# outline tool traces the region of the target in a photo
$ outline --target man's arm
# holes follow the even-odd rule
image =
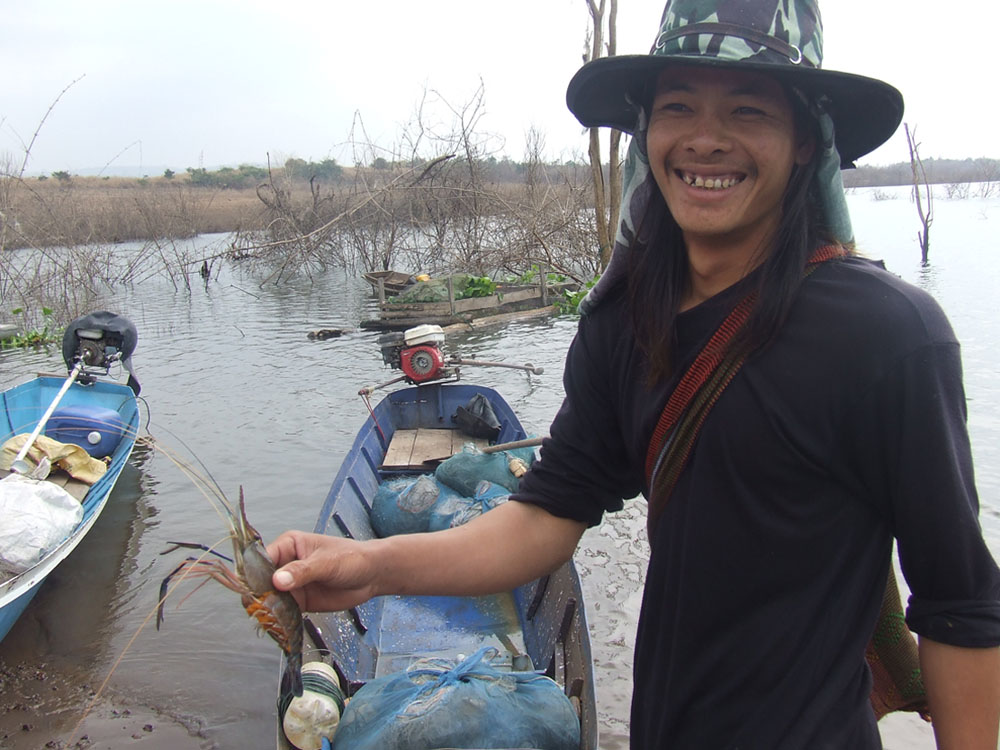
[[[963,648],[945,644],[921,637],[919,641],[920,662],[936,739],[939,750],[997,750],[1000,722],[1000,648]]]
[[[291,591],[305,611],[345,610],[377,595],[398,594],[445,595],[477,595],[507,590],[546,574],[571,558],[586,524],[555,516],[538,506],[511,500],[460,527],[435,533],[407,534],[363,542],[295,531],[285,532],[267,547],[278,569],[272,580],[277,589]]]

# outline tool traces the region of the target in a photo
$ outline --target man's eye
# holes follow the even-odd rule
[[[689,111],[689,109],[685,104],[678,102],[664,102],[658,107],[661,111],[674,112],[682,112]]]
[[[741,106],[736,108],[735,114],[739,115],[756,116],[765,115],[764,111],[758,108],[750,106]]]

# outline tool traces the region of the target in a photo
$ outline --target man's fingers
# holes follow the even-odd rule
[[[291,530],[283,533],[265,547],[276,567],[281,567],[293,561],[306,558],[313,552],[317,545],[313,538],[317,535],[295,530]]]
[[[314,556],[301,559],[294,559],[276,570],[272,577],[272,583],[280,590],[287,590],[301,588],[317,580],[323,582],[326,576],[322,571],[317,571],[317,561]]]
[[[272,577],[272,581],[276,588],[280,590],[286,591],[295,587],[296,583],[294,575],[291,571],[286,568],[281,568],[276,571]]]
[[[337,558],[330,554],[325,554],[315,542],[314,535],[308,535],[302,532],[286,532],[272,543],[268,550],[274,548],[273,560],[277,569],[272,577],[274,585],[283,591],[293,588],[300,588],[315,581],[329,583],[337,567]]]
[[[268,555],[278,568],[285,564],[296,558],[293,532],[286,531],[279,536],[266,546],[266,551]]]

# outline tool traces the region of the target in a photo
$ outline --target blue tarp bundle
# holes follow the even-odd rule
[[[508,499],[510,493],[507,489],[484,480],[480,482],[473,497],[463,497],[457,496],[441,498],[435,505],[431,512],[429,523],[429,531],[436,531],[456,527],[464,524],[502,503]]]
[[[429,524],[434,507],[439,502],[458,496],[454,491],[436,481],[433,475],[422,475],[418,477],[408,477],[386,481],[380,485],[373,500],[371,515],[371,521],[374,531],[381,537],[385,537],[400,534],[425,532],[429,530]]]
[[[436,659],[419,660],[404,672],[378,678],[365,684],[348,703],[334,739],[333,750],[431,750],[437,748],[543,748],[547,750],[575,750],[581,741],[579,719],[570,701],[553,680],[533,672],[502,672],[489,664],[489,659],[496,656],[496,649],[484,647],[458,664]]]
[[[517,459],[523,463],[526,468],[530,467],[535,457],[534,448],[529,447],[488,454],[480,451],[471,444],[467,444],[462,451],[442,462],[435,471],[436,479],[466,497],[473,496],[480,481],[485,480],[504,487],[512,493],[518,489],[518,478],[511,473],[510,466],[511,459]]]
[[[372,527],[380,537],[440,530],[461,525],[505,501],[509,494],[517,490],[519,480],[511,471],[511,462],[516,459],[529,468],[536,455],[531,447],[487,454],[468,443],[461,452],[442,462],[433,475],[408,476],[383,482],[374,496],[371,514]]]

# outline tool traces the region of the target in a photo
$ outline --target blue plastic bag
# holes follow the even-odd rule
[[[452,456],[438,465],[435,475],[439,482],[451,488],[463,496],[472,497],[479,482],[485,480],[504,487],[511,492],[517,491],[519,480],[510,470],[510,462],[516,458],[528,469],[533,462],[535,455],[533,447],[529,447],[494,453],[483,453],[470,443],[465,445],[462,451]]]
[[[333,742],[333,750],[434,750],[438,748],[538,748],[546,750],[578,750],[580,742],[579,719],[569,700],[558,685],[549,678],[534,672],[501,672],[487,662],[498,654],[493,647],[484,647],[457,665],[440,659],[420,660],[404,672],[378,678],[365,684],[348,703]]]
[[[477,487],[474,497],[449,496],[440,498],[435,504],[432,510],[429,521],[429,531],[437,531],[460,526],[507,501],[511,493],[505,488],[484,480]]]
[[[416,478],[409,477],[387,481],[380,485],[374,497],[370,516],[373,529],[381,538],[399,534],[427,532],[429,529],[429,523],[434,506],[439,501],[456,495],[453,491],[437,482],[433,475],[422,475]]]

